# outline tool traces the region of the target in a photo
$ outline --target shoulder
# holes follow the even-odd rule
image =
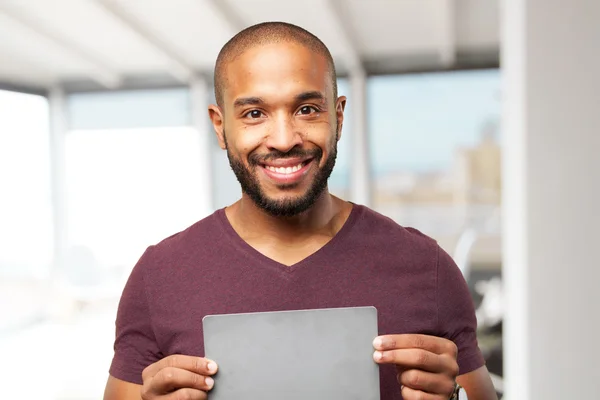
[[[138,263],[141,268],[143,266],[146,271],[160,269],[165,266],[173,266],[186,263],[190,260],[196,259],[202,259],[215,252],[219,252],[218,244],[223,242],[221,239],[225,232],[222,226],[221,216],[222,210],[220,209],[208,216],[196,222],[180,232],[175,233],[148,247]]]
[[[375,244],[386,246],[417,254],[437,255],[439,246],[436,240],[413,227],[402,226],[391,218],[380,213],[368,207],[358,205],[356,210],[358,215],[356,223],[357,227],[356,231],[364,238]]]

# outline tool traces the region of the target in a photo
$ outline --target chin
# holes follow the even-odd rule
[[[288,199],[300,198],[307,195],[311,185],[306,182],[302,182],[279,184],[275,184],[271,182],[263,182],[261,185],[261,190],[264,195],[271,200]]]
[[[266,196],[265,199],[266,200],[270,203],[287,204],[293,204],[301,202],[306,196],[305,192],[292,195],[290,194],[284,194],[277,196]]]

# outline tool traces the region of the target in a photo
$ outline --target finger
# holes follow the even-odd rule
[[[401,389],[402,396],[404,400],[447,400],[448,396],[433,394],[410,388],[404,385]]]
[[[398,367],[405,370],[412,369],[418,369],[430,372],[442,372],[453,377],[458,374],[458,365],[455,359],[447,355],[438,355],[422,349],[397,349],[399,350],[379,351],[375,351],[373,357],[378,364],[394,364]]]
[[[165,394],[183,388],[189,388],[206,391],[211,389],[214,385],[214,380],[210,377],[202,375],[179,368],[167,367],[158,372],[149,382],[149,391],[156,394]]]
[[[454,342],[447,339],[434,336],[418,334],[402,334],[398,335],[388,335],[380,336],[374,339],[373,345],[376,350],[407,349],[412,348],[422,349],[437,354],[448,354],[456,356],[457,354],[457,347]]]
[[[398,381],[401,385],[406,386],[412,389],[419,390],[429,393],[443,394],[448,399],[454,390],[454,379],[443,374],[437,374],[413,369],[404,371],[398,375]]]
[[[142,373],[142,378],[145,380],[153,377],[162,369],[169,367],[182,369],[199,374],[209,376],[215,374],[218,368],[217,364],[213,361],[205,358],[183,355],[170,355],[147,367]]]
[[[164,397],[164,400],[207,400],[208,396],[206,392],[200,390],[187,388],[185,389],[180,389],[172,393],[171,393]]]

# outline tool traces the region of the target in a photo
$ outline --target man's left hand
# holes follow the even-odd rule
[[[375,349],[374,360],[379,364],[395,364],[398,371],[398,381],[401,386],[402,395],[405,400],[417,399],[422,400],[448,400],[453,392],[459,369],[457,361],[457,347],[452,341],[439,337],[416,334],[403,334],[401,335],[387,335],[377,337],[373,343]]]

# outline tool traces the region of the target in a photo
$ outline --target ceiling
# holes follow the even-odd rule
[[[139,86],[186,85],[194,75],[203,74],[210,77],[220,47],[237,32],[245,27],[262,21],[279,20],[300,25],[320,37],[330,49],[342,74],[357,67],[365,69],[370,74],[496,66],[498,62],[499,34],[498,0],[180,0],[0,0],[0,86],[35,90],[44,90],[59,84],[70,90],[112,89]]]

